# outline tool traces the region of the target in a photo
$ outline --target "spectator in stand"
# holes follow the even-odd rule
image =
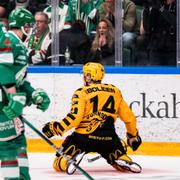
[[[114,29],[111,22],[107,19],[101,19],[98,24],[97,26],[96,33],[94,40],[92,43],[91,49],[86,62],[92,61],[90,62],[96,62],[100,63],[104,65],[114,65],[115,63],[114,57],[115,53],[114,43],[115,39],[115,36]]]
[[[128,0],[124,0],[123,3],[123,11],[122,15],[123,23],[123,47],[128,48],[134,49],[136,39],[139,33],[139,28],[137,20],[136,10],[136,6],[132,1]]]
[[[45,59],[46,52],[49,45],[51,41],[50,32],[48,24],[48,17],[46,13],[40,11],[35,14],[35,26],[34,30],[30,36],[26,39],[25,44],[26,46],[29,50],[29,64],[34,65],[44,65],[46,64]]]
[[[27,8],[29,4],[29,0],[16,0],[15,3],[16,3],[16,7],[14,8],[25,8],[26,9]]]
[[[102,3],[105,0],[70,0],[68,4],[68,12],[65,21],[65,28],[69,28],[75,20],[83,20],[86,26],[87,34],[90,35],[94,31],[96,30],[97,18],[96,20],[97,14],[97,10],[98,12],[99,7]]]
[[[109,22],[110,20],[112,24],[115,28],[115,0],[104,0],[104,1],[101,5],[98,12],[99,16],[99,19],[101,19],[105,18],[109,20]]]
[[[69,0],[63,0],[63,1],[67,6],[69,2]]]
[[[7,20],[10,13],[15,7],[15,2],[14,1],[6,0],[0,0],[0,18],[7,18]]]
[[[149,66],[176,66],[176,0],[167,0],[163,1],[159,0],[147,0],[144,5],[143,13],[141,22],[140,35],[137,39],[137,46],[136,55],[135,62],[136,60],[136,65]]]
[[[27,8],[34,16],[36,13],[37,12],[43,11],[47,6],[47,0],[29,0],[29,4]]]
[[[46,4],[46,0],[37,0],[39,1],[35,0],[0,0],[0,16],[1,18],[3,13],[3,17],[9,18],[8,17],[11,11],[15,9],[16,8],[25,8],[27,9],[34,14],[38,11],[44,10],[47,5]]]
[[[147,1],[145,0],[130,0],[135,3],[135,5],[139,6],[143,6],[144,1]]]
[[[9,31],[9,26],[8,19],[6,18],[0,18],[0,24],[3,24],[7,31],[8,29]]]
[[[0,7],[3,6],[5,7],[6,11],[5,17],[7,18],[10,12],[16,8],[25,8],[29,10],[33,15],[37,12],[39,11],[43,11],[47,6],[47,0],[37,0],[39,1],[35,0],[0,0]]]
[[[6,11],[6,9],[4,5],[0,5],[0,17],[5,17]]]
[[[59,0],[59,31],[60,31],[64,29],[65,20],[65,16],[66,18],[68,6],[65,4],[64,4],[62,0]],[[48,15],[50,22],[51,20],[51,15],[52,11],[51,10],[52,6],[50,4],[48,7],[44,9],[44,12]],[[49,25],[50,27],[51,29],[51,24]]]
[[[2,0],[0,0],[0,24],[2,24],[4,25],[4,28],[5,26],[8,31],[9,27],[8,22],[8,18],[7,15],[8,17],[7,13],[8,15],[7,10],[7,3],[10,3],[8,2],[10,1],[6,2]]]
[[[122,6],[123,10],[122,13],[122,17],[123,23],[122,21],[123,27],[123,43],[124,47],[129,48],[134,48],[135,42],[136,39],[139,32],[136,13],[136,6],[132,1],[128,0],[123,0],[122,3],[123,3]],[[105,0],[102,4],[99,9],[99,18],[106,18],[110,20],[114,27],[115,27],[115,0]]]
[[[85,23],[81,20],[77,20],[72,24],[71,28],[62,30],[59,34],[60,47],[60,51],[59,64],[62,65],[80,64],[84,64],[85,59],[86,59],[88,54],[90,50],[91,44],[89,36],[86,34],[86,30]],[[46,62],[49,62],[47,63],[51,64],[51,44],[48,48],[46,56],[47,57]]]

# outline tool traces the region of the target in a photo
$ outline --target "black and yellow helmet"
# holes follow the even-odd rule
[[[83,73],[86,77],[87,74],[90,74],[91,76],[91,80],[96,81],[101,81],[103,79],[104,75],[104,69],[103,65],[99,63],[89,62],[87,63],[83,66]]]

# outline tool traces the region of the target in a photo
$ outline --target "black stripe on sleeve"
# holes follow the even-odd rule
[[[70,123],[65,117],[62,121],[68,126],[70,125]]]
[[[66,115],[73,120],[75,120],[75,116],[69,113]]]

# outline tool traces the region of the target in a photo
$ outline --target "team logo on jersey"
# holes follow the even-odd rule
[[[3,44],[6,45],[10,45],[11,43],[11,41],[6,39],[6,40],[3,41]]]
[[[115,151],[109,154],[109,160],[110,158],[111,162],[115,162],[113,161],[116,160],[123,155],[123,153],[120,149],[116,149]]]

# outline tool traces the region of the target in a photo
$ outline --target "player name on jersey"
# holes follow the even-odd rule
[[[101,91],[111,92],[115,93],[115,89],[107,87],[106,87],[100,86],[102,87],[96,87],[88,88],[86,91],[87,94],[94,92]]]

